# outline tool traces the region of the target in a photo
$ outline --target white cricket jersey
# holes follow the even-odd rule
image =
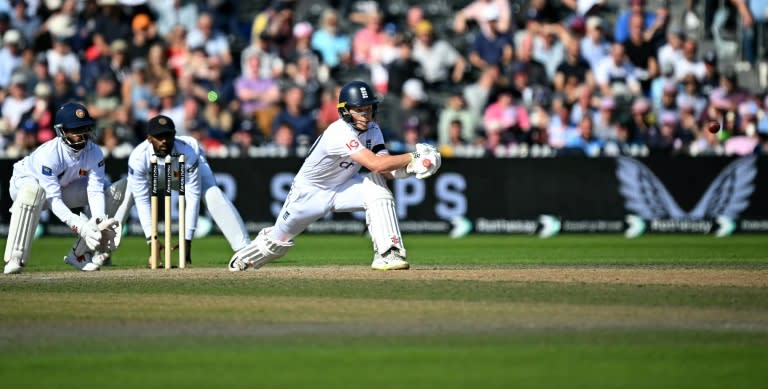
[[[199,175],[199,164],[204,161],[203,152],[198,143],[194,138],[186,136],[177,136],[170,154],[185,154],[185,172],[186,224],[185,239],[192,239],[196,227],[201,195],[201,181]],[[128,162],[128,187],[134,198],[139,218],[145,237],[149,237],[151,228],[150,201],[150,187],[152,176],[150,165],[150,158],[154,153],[151,143],[147,140],[139,144],[131,153]],[[158,193],[161,202],[165,189],[165,159],[158,157]],[[179,171],[178,158],[173,158],[171,185],[172,189],[179,190]]]
[[[382,132],[378,124],[370,121],[368,130],[363,132],[357,130],[350,124],[341,119],[339,119],[330,125],[314,143],[295,178],[297,184],[309,184],[325,189],[334,188],[346,182],[358,173],[362,167],[351,159],[351,155],[366,148],[376,153],[387,153],[383,147],[384,141]]]
[[[105,201],[104,190],[106,182],[105,173],[105,163],[102,150],[90,140],[82,150],[76,152],[64,143],[61,137],[57,137],[42,144],[29,155],[14,164],[14,176],[19,178],[24,177],[34,178],[44,189],[52,211],[61,221],[70,226],[79,218],[66,205],[62,199],[62,188],[66,187],[78,180],[87,179],[87,191],[88,203],[92,217],[103,217],[105,213]]]

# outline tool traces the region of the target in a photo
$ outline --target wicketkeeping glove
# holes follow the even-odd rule
[[[110,218],[103,219],[105,220],[96,219],[97,225],[101,232],[100,247],[96,250],[105,253],[109,253],[116,249],[117,244],[116,239],[118,235],[120,227],[120,223],[114,219]]]
[[[80,216],[74,220],[70,228],[81,236],[89,250],[95,250],[99,247],[102,235],[98,227],[95,219],[89,220],[84,214],[80,214]]]

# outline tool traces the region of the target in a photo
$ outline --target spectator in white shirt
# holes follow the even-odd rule
[[[611,51],[611,56],[602,60],[595,70],[595,79],[603,95],[608,96],[619,94],[624,94],[628,92],[634,95],[639,95],[642,90],[635,74],[635,68],[626,57],[623,44],[617,43],[613,43]]]
[[[49,72],[52,77],[59,72],[64,72],[70,80],[77,81],[80,77],[80,71],[81,65],[79,59],[73,52],[68,37],[62,36],[54,36],[53,41],[53,47],[47,51],[47,57]]]
[[[610,43],[606,38],[604,34],[604,27],[600,18],[595,16],[587,18],[586,25],[586,34],[581,40],[581,55],[590,65],[593,71],[597,70],[597,66],[603,59],[608,57],[610,53]]]
[[[675,64],[675,78],[678,80],[682,80],[687,74],[692,73],[695,75],[698,80],[702,80],[706,74],[706,69],[703,61],[697,58],[697,43],[693,38],[689,38],[684,41],[682,49],[683,51],[683,58]]]
[[[668,65],[673,67],[684,58],[682,47],[686,38],[685,33],[681,30],[671,31],[667,36],[667,43],[659,48],[657,56],[660,68]]]
[[[197,27],[189,31],[187,38],[187,44],[189,48],[204,47],[206,54],[210,57],[219,57],[226,66],[232,64],[232,56],[230,50],[229,43],[225,35],[220,31],[214,29],[212,15],[208,13],[202,13],[198,18]]]
[[[3,46],[0,50],[0,88],[6,88],[9,84],[12,72],[21,62],[21,52],[22,37],[20,32],[13,29],[9,29],[3,34],[2,39]]]

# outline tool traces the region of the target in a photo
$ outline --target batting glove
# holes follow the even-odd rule
[[[441,165],[441,157],[439,152],[432,145],[420,143],[416,145],[416,150],[413,154],[414,158],[409,164],[406,169],[407,173],[415,174],[417,179],[424,179],[433,175],[438,170]]]

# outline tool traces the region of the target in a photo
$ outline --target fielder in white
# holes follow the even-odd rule
[[[132,152],[129,158],[128,186],[130,194],[115,218],[124,223],[128,215],[128,211],[135,202],[143,231],[148,243],[151,229],[150,201],[151,189],[151,178],[150,159],[153,154],[158,156],[159,193],[163,193],[165,180],[164,157],[169,154],[173,155],[184,154],[185,158],[186,182],[185,190],[186,202],[186,222],[185,239],[187,263],[191,263],[191,243],[194,235],[198,217],[201,197],[214,220],[225,236],[234,252],[244,248],[251,242],[243,221],[234,206],[217,185],[210,167],[204,157],[204,153],[195,139],[187,136],[176,136],[175,123],[168,117],[161,114],[149,120],[147,128],[147,140],[138,145]],[[171,185],[173,189],[178,189],[179,182],[178,159],[174,157],[173,161]]]
[[[49,209],[80,236],[63,261],[84,271],[98,270],[104,259],[115,247],[119,224],[112,219],[107,218],[107,209],[116,210],[124,196],[125,181],[120,181],[105,189],[104,157],[99,147],[90,141],[94,121],[84,106],[70,101],[59,108],[54,117],[54,128],[58,136],[40,146],[31,154],[15,164],[9,187],[10,196],[13,200],[9,230],[4,256],[4,274],[21,273],[28,260],[31,250],[31,245],[42,209]],[[71,208],[87,207],[92,217],[72,213]]]
[[[373,241],[374,254],[372,268],[378,270],[409,269],[409,264],[406,260],[406,251],[398,224],[393,196],[384,179],[403,178],[412,174],[421,179],[431,176],[439,169],[441,162],[440,154],[431,146],[419,143],[415,152],[401,155],[390,155],[386,148],[381,129],[374,120],[378,104],[374,91],[368,84],[355,80],[343,86],[340,92],[338,106],[340,119],[331,124],[315,142],[295,178],[291,189],[273,227],[263,229],[249,246],[234,255],[228,265],[230,271],[243,271],[249,268],[258,268],[275,259],[282,257],[294,244],[292,238],[303,232],[308,225],[324,216],[327,212],[352,212],[365,210],[368,229]],[[363,166],[372,172],[365,176],[358,173]]]

